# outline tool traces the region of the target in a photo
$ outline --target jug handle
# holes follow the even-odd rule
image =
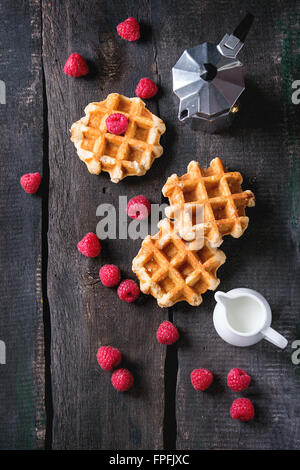
[[[264,329],[261,332],[265,339],[267,340],[276,346],[282,349],[286,348],[288,342],[286,338],[272,328],[268,327]]]

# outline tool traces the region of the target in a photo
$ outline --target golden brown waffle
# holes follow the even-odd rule
[[[245,207],[255,206],[255,199],[254,195],[250,190],[242,191],[241,185],[243,180],[242,175],[238,172],[227,172],[220,158],[214,158],[207,169],[202,169],[196,161],[191,161],[188,166],[187,173],[179,178],[175,173],[169,177],[162,190],[164,196],[168,197],[170,205],[166,210],[167,217],[174,218],[174,214],[184,210],[185,206],[192,206],[203,205],[204,212],[203,219],[203,224],[204,236],[210,243],[212,247],[218,247],[222,242],[222,237],[229,234],[236,238],[240,237],[248,226],[249,219],[245,214]]]
[[[205,244],[200,250],[194,251],[188,249],[188,244],[178,236],[174,229],[174,223],[164,218],[159,224],[160,229],[158,234],[152,237],[149,234],[142,243],[141,249],[133,261],[132,268],[139,279],[142,292],[153,295],[157,299],[159,307],[169,307],[180,301],[186,301],[191,305],[196,306],[202,303],[202,294],[209,289],[214,290],[218,285],[220,281],[216,276],[217,269],[225,262],[226,256],[222,251]]]
[[[86,164],[90,173],[99,174],[103,171],[110,173],[111,181],[117,183],[127,176],[144,175],[150,168],[154,160],[162,155],[163,149],[159,143],[160,137],[166,130],[164,122],[145,108],[145,103],[139,98],[129,98],[113,92],[103,102],[91,103],[85,108],[85,116],[71,126],[72,138],[79,156]],[[115,135],[107,132],[105,121],[108,116],[113,113],[122,113],[128,118],[128,127],[124,135]]]

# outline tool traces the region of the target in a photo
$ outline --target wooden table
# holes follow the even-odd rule
[[[300,192],[299,107],[291,102],[292,82],[300,77],[300,9],[297,0],[250,1],[192,0],[137,1],[71,0],[65,1],[0,1],[0,79],[6,83],[6,104],[0,104],[1,142],[0,255],[1,284],[0,338],[7,346],[7,364],[0,366],[0,448],[5,449],[164,449],[295,449],[300,447],[299,368],[291,362],[292,342],[300,337],[299,325],[300,297],[299,286]],[[189,161],[196,158],[205,167],[214,156],[222,156],[226,165],[244,175],[244,188],[255,191],[257,203],[255,209],[249,209],[250,226],[241,239],[226,238],[222,246],[228,261],[219,271],[222,291],[241,286],[259,290],[271,302],[274,327],[289,339],[289,347],[282,352],[265,341],[246,349],[229,346],[218,337],[212,325],[213,293],[206,293],[201,307],[193,308],[181,303],[170,309],[160,309],[152,297],[144,296],[134,304],[121,303],[114,289],[105,289],[97,278],[100,265],[112,262],[120,266],[123,276],[134,278],[130,262],[139,250],[141,240],[104,240],[100,259],[87,259],[77,252],[76,245],[85,233],[97,229],[96,207],[105,202],[117,205],[120,194],[130,197],[143,192],[154,204],[162,202],[161,187],[171,173],[183,174]],[[86,103],[104,99],[111,91],[133,96],[137,81],[144,76],[152,77],[162,89],[157,98],[149,101],[148,107],[166,122],[167,131],[162,140],[164,155],[143,178],[128,178],[116,185],[110,182],[107,174],[92,177],[77,156],[69,137],[70,125],[82,116]],[[230,131],[223,135],[211,135],[195,132],[177,120],[177,99],[172,95],[170,70],[185,48],[205,41],[218,42],[225,32],[231,33],[248,9],[257,17],[240,56],[247,68],[247,84],[241,115]],[[124,353],[124,364],[134,372],[136,384],[130,393],[120,394],[111,387],[109,374],[100,370],[96,361],[96,351],[101,344],[115,345]],[[253,400],[256,410],[256,419],[248,424],[233,421],[228,414],[231,403],[238,395],[226,388],[226,375],[232,367],[246,368],[254,382],[244,395]],[[91,73],[87,78],[73,79],[63,74],[63,66],[69,54],[76,51],[83,54],[91,66]],[[167,349],[155,341],[155,332],[160,322],[166,319],[174,321],[182,333],[179,344]],[[129,16],[137,17],[142,26],[142,39],[137,43],[128,43],[117,36],[115,26]],[[196,393],[191,386],[189,376],[192,368],[207,367],[215,373],[215,383],[207,393]],[[42,189],[34,196],[26,195],[19,186],[19,177],[30,170],[43,173]]]

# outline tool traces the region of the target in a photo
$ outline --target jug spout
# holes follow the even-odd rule
[[[226,308],[228,305],[232,300],[232,298],[228,295],[225,293],[221,291],[219,291],[215,293],[215,300],[219,303],[220,303]]]

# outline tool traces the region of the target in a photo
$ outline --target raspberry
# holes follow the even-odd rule
[[[126,40],[131,41],[135,41],[139,39],[140,37],[140,33],[139,24],[135,18],[131,17],[129,17],[123,22],[118,25],[117,26],[117,31],[120,37],[121,37]]]
[[[133,280],[127,279],[123,281],[122,281],[118,288],[118,294],[120,299],[126,302],[130,303],[135,301],[139,296],[140,290],[137,284]]]
[[[176,342],[179,338],[179,333],[175,325],[174,325],[169,321],[163,321],[165,322],[161,323],[158,329],[156,334],[158,342],[162,344],[169,345],[170,345]]]
[[[234,419],[238,419],[241,421],[249,421],[253,419],[255,413],[254,408],[252,403],[249,399],[245,398],[239,398],[233,401],[230,411],[231,417]]]
[[[41,175],[38,173],[30,173],[23,175],[20,179],[20,183],[25,192],[29,194],[33,194],[36,193],[40,185],[41,181]]]
[[[139,82],[136,88],[136,95],[141,98],[143,99],[147,99],[151,98],[156,95],[158,91],[158,87],[157,86],[153,81],[148,78],[142,78]]]
[[[121,353],[118,349],[108,346],[103,346],[98,349],[97,354],[97,360],[99,365],[103,370],[110,371],[116,367],[120,364],[122,358],[122,354]]]
[[[117,285],[120,281],[120,271],[118,267],[114,265],[105,265],[103,266],[102,266],[99,272],[99,276],[101,281],[103,285],[109,287],[113,287]]]
[[[149,201],[146,197],[142,195],[138,195],[130,199],[127,205],[127,215],[133,219],[143,220],[146,219],[149,215],[151,210],[151,206]]]
[[[85,256],[88,257],[96,257],[100,254],[101,250],[101,245],[99,240],[95,234],[91,232],[87,234],[82,238],[82,239],[77,245],[78,250]]]
[[[207,369],[194,369],[190,375],[191,381],[194,388],[198,391],[203,391],[207,389],[211,384],[213,380],[213,374]]]
[[[244,390],[247,389],[251,381],[251,377],[243,370],[238,368],[234,368],[228,373],[227,380],[227,384],[230,389],[234,391],[239,392]]]
[[[127,129],[128,125],[128,121],[125,115],[124,115],[120,113],[113,113],[107,117],[106,121],[105,121],[108,132],[112,134],[119,135],[124,134]]]
[[[114,387],[115,388],[119,391],[123,392],[129,390],[132,386],[134,382],[134,379],[130,371],[126,369],[122,368],[121,368],[114,371],[111,378],[111,382]]]
[[[64,69],[65,74],[74,77],[80,77],[84,75],[88,74],[89,70],[87,63],[81,55],[77,53],[74,53],[70,55],[65,64]]]

